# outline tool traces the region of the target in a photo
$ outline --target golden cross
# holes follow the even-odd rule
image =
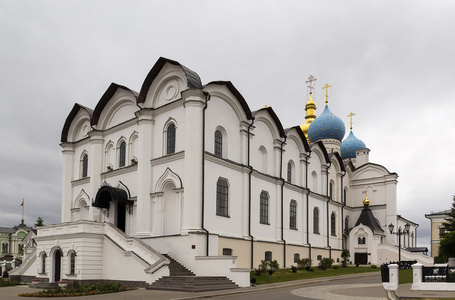
[[[317,78],[316,78],[311,75],[310,75],[307,81],[304,82],[308,84],[309,82],[309,85],[307,86],[310,91],[310,93],[312,93],[312,89],[314,89],[314,87],[312,87],[312,82],[317,80]]]
[[[353,124],[352,120],[352,116],[356,115],[351,112],[348,116],[349,118],[350,116],[350,129],[352,132],[352,124]]]
[[[323,87],[322,88],[322,89],[326,89],[326,96],[325,94],[326,100],[326,106],[328,103],[328,88],[332,86],[328,84],[327,84]]]

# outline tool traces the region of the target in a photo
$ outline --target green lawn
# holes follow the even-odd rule
[[[313,271],[298,270],[297,273],[293,273],[291,269],[281,269],[276,272],[271,276],[269,281],[269,276],[268,272],[264,272],[259,276],[257,276],[255,271],[251,272],[250,278],[256,278],[256,284],[264,284],[277,282],[281,282],[313,278],[327,277],[334,276],[370,272],[380,272],[380,268],[362,267],[358,267],[358,268],[350,266],[345,268],[340,267],[336,269],[332,268],[322,270],[316,267],[312,268]]]
[[[404,270],[399,270],[399,284],[413,283],[413,274],[412,269],[408,269]]]

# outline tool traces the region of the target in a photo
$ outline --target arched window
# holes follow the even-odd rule
[[[343,203],[346,204],[347,198],[347,189],[344,189],[343,192]]]
[[[217,184],[217,191],[216,200],[217,198],[216,207],[216,214],[220,216],[229,216],[228,213],[228,184],[226,180],[222,179],[218,179]]]
[[[24,245],[23,244],[19,244],[18,247],[18,251],[19,255],[23,255],[24,253]]]
[[[290,205],[290,223],[289,225],[290,229],[297,229],[296,223],[297,217],[297,203],[295,200],[291,200]]]
[[[290,162],[288,162],[287,167],[287,181],[288,183],[292,183],[292,163]]]
[[[332,212],[331,217],[331,236],[336,236],[336,217],[335,212]]]
[[[334,183],[330,182],[329,187],[329,196],[330,200],[333,200],[333,184]]]
[[[119,167],[124,167],[126,163],[126,142],[124,141],[122,141],[119,147]]]
[[[347,217],[346,216],[345,221],[344,231],[347,235],[349,228],[349,218]]]
[[[42,252],[41,255],[41,274],[45,274],[46,272],[46,256],[45,252]]]
[[[365,245],[366,243],[366,238],[364,237],[358,237],[358,244],[361,245]]]
[[[176,135],[176,128],[175,124],[172,123],[168,125],[167,130],[167,149],[166,154],[170,154],[175,153]]]
[[[297,263],[300,259],[300,254],[299,253],[295,253],[294,256],[294,263]]]
[[[2,243],[2,253],[8,253],[8,243]]]
[[[270,251],[266,251],[265,254],[265,260],[268,261],[272,261],[272,252]]]
[[[214,140],[214,153],[216,157],[222,158],[223,153],[222,152],[223,140],[222,133],[218,130],[215,131]]]
[[[82,178],[86,178],[88,175],[88,154],[84,154],[82,160]]]
[[[317,193],[319,191],[318,186],[318,177],[316,172],[314,170],[311,175],[312,175],[313,191]]]
[[[70,256],[70,274],[75,274],[76,256],[76,255],[73,251]]]
[[[319,209],[318,207],[314,207],[313,214],[313,233],[318,234],[319,234]]]
[[[268,215],[268,211],[269,201],[268,193],[264,191],[262,191],[260,195],[260,223],[265,224],[269,224]]]

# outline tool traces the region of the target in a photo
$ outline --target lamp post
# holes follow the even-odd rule
[[[409,234],[410,226],[409,222],[408,224],[407,222],[404,227],[405,227],[404,231],[401,230],[401,227],[399,228],[397,232],[393,232],[394,226],[392,223],[388,225],[388,226],[390,233],[391,234],[398,235],[399,239],[399,249],[398,253],[399,257],[399,265],[401,269],[401,235]]]

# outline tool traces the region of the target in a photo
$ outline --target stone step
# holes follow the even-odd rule
[[[179,262],[172,257],[166,254],[163,254],[164,256],[170,260],[169,268],[170,276],[194,276],[196,275]]]
[[[195,292],[212,291],[217,290],[234,289],[239,287],[225,276],[166,276],[161,278],[157,281],[151,285],[147,286],[146,289],[163,290],[176,291]]]

